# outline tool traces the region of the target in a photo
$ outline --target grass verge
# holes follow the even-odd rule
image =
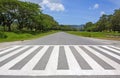
[[[80,36],[87,37],[96,38],[103,39],[116,40],[120,40],[120,33],[112,32],[87,32],[73,31],[69,31],[66,33],[68,33]]]
[[[4,32],[4,35],[8,37],[2,38],[0,38],[0,42],[5,42],[16,41],[29,40],[42,37],[48,35],[58,32],[59,31],[50,31],[46,32]]]

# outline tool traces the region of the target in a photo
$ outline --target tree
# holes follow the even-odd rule
[[[41,18],[42,22],[41,20],[42,24],[41,24],[43,28],[43,30],[47,31],[45,30],[51,30],[55,28],[57,28],[58,24],[54,19],[54,18],[49,15],[45,14],[43,14],[42,13]]]
[[[118,10],[115,10],[114,14],[110,15],[105,15],[105,14],[101,16],[99,20],[94,24],[93,23],[93,26],[91,22],[86,23],[85,27],[84,25],[84,30],[91,31],[101,31],[99,32],[106,31],[110,31],[108,32],[112,31],[116,31],[120,32],[120,9],[116,9]]]
[[[4,27],[4,31],[5,30],[5,26],[7,26],[8,27],[8,31],[11,31],[11,25],[14,21],[16,16],[17,9],[15,8],[18,7],[18,3],[19,4],[17,0],[1,0],[0,3],[0,7],[1,13],[0,11],[1,21],[0,25],[1,23]]]
[[[34,17],[39,15],[41,13],[40,6],[38,4],[27,2],[20,2],[20,7],[18,8],[17,19],[18,25],[18,29],[21,30],[25,27],[30,28],[32,31],[34,27],[33,28],[34,20],[33,22]]]
[[[91,22],[87,22],[85,26],[84,25],[85,31],[92,31],[93,25],[95,25]]]
[[[98,31],[102,32],[103,31],[107,31],[108,27],[107,29],[108,25],[107,27],[108,23],[109,16],[104,14],[105,15],[102,15],[97,23],[98,27],[97,25]]]
[[[112,22],[112,30],[115,31],[119,31],[120,33],[120,9],[117,10],[116,9],[114,14],[113,14],[111,22]]]
[[[4,31],[12,31],[12,24],[16,24],[17,27],[13,29],[16,29],[20,31],[22,30],[31,31],[44,31],[49,30],[56,29],[58,28],[58,24],[54,19],[54,18],[49,15],[45,14],[42,13],[41,8],[38,4],[33,3],[29,2],[24,2],[17,0],[0,0],[0,26],[1,24],[4,29]]]

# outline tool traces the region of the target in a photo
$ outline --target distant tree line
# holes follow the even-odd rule
[[[29,2],[25,2],[17,0],[0,0],[0,30],[5,31],[15,31],[15,30],[19,31],[23,30],[32,31],[46,31],[56,29],[54,30],[59,29],[59,25],[54,19],[54,18],[49,15],[45,14],[42,13],[41,7],[37,4]]]
[[[59,30],[66,31],[78,31],[79,29],[73,26],[69,25],[60,25],[60,26]]]
[[[109,32],[114,32],[112,31],[117,32],[115,31],[120,32],[120,9],[118,9],[116,10],[115,11],[112,15],[107,15],[105,14],[101,16],[99,20],[95,23],[89,22],[85,24],[84,29],[86,31],[100,32],[106,31]]]

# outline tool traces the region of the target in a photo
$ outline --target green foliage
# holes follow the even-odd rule
[[[94,24],[91,22],[86,23],[85,27],[84,25],[84,30],[87,31],[93,31],[97,32],[95,31],[100,32],[106,31],[109,32],[115,31],[113,32],[117,31],[120,32],[120,9],[117,10],[116,9],[113,15],[102,15],[99,20],[95,23]]]
[[[53,31],[39,32],[33,32],[27,31],[29,32],[23,31],[21,32],[4,32],[4,35],[7,37],[1,38],[0,37],[0,42],[4,42],[15,41],[19,41],[22,40],[20,41],[31,39],[37,38],[51,34],[58,32],[59,31]],[[1,32],[0,34],[1,36]],[[3,33],[2,34],[3,36]]]
[[[4,32],[0,32],[0,38],[3,39],[7,38],[7,36]]]
[[[84,25],[85,31],[92,31],[93,23],[91,22],[87,22],[89,23],[86,23],[85,27]]]
[[[116,10],[115,11],[115,12],[112,17],[111,22],[113,31],[119,31],[120,33],[120,9]]]
[[[58,23],[53,19],[54,18],[46,14],[43,14],[41,10],[41,7],[37,4],[29,2],[23,2],[19,0],[0,0],[0,26],[2,26],[2,29],[5,31],[17,31],[15,30],[22,31],[24,30],[29,31],[46,31],[54,29],[56,29],[58,25]]]
[[[41,17],[42,21],[41,19],[42,24],[41,24],[43,28],[43,30],[47,31],[46,30],[56,29],[58,25],[58,24],[54,19],[54,18],[46,14],[42,14]]]
[[[0,16],[0,21],[1,19],[0,23],[3,27],[4,25],[4,31],[11,31],[11,25],[14,21],[16,16],[17,9],[16,9],[18,6],[18,1],[16,0],[1,0],[0,3],[0,11],[1,9]]]
[[[69,33],[81,36],[88,37],[99,37],[97,38],[104,37],[105,36],[105,32],[103,35],[103,32],[99,33],[100,32],[78,32],[71,31],[67,32]]]
[[[70,26],[68,25],[60,25],[59,28],[59,30],[66,31],[77,31],[78,29]]]
[[[80,36],[87,37],[97,38],[108,39],[116,40],[120,40],[120,33],[110,32],[80,32],[72,31],[68,31],[68,33]]]

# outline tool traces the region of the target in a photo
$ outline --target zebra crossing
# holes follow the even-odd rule
[[[8,48],[1,50],[0,51],[0,75],[5,75],[30,76],[44,76],[63,75],[104,75],[120,75],[120,48],[110,45],[15,45]]]

